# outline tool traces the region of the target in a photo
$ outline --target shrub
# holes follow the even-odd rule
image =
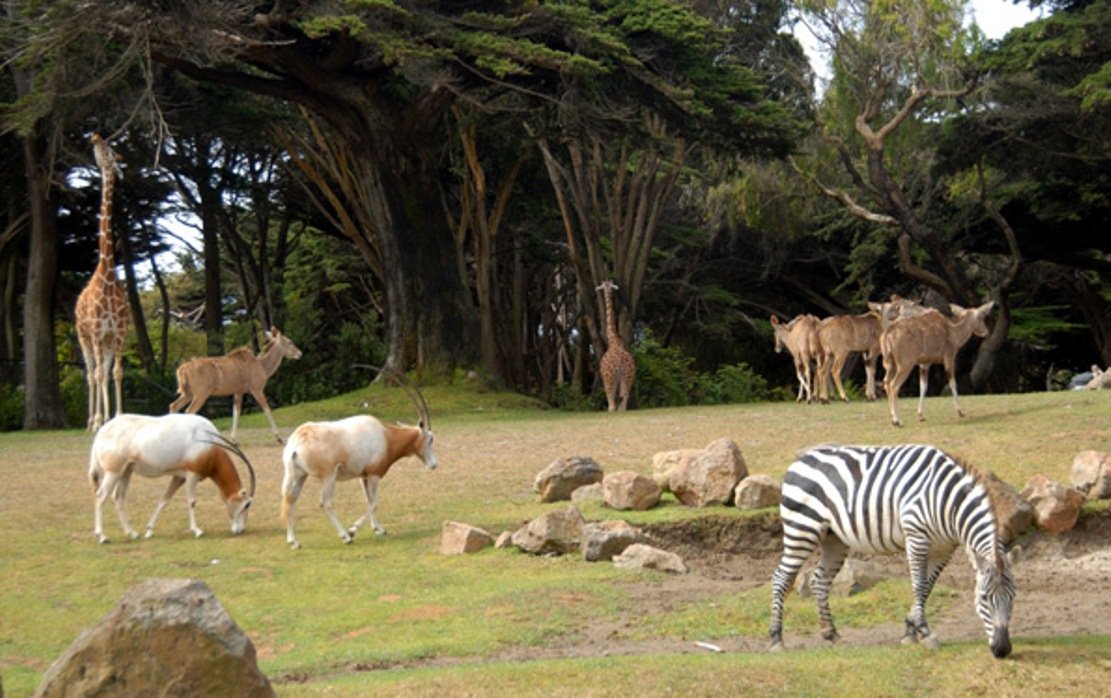
[[[644,335],[634,346],[633,351],[637,366],[637,374],[635,388],[636,404],[640,407],[678,406],[692,404],[695,400],[698,375],[693,368],[693,359],[683,354],[680,349],[673,347],[664,347],[657,342],[650,332],[646,331]]]

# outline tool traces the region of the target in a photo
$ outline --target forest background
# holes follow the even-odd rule
[[[1060,388],[1074,370],[1111,363],[1109,264],[1111,123],[1111,2],[1030,2],[1043,16],[990,42],[968,21],[966,2],[637,0],[429,3],[382,0],[156,3],[4,0],[0,48],[0,427],[47,428],[85,424],[85,383],[73,325],[74,302],[96,263],[100,185],[88,138],[99,131],[124,158],[112,224],[132,310],[125,383],[126,409],[161,414],[174,395],[174,368],[183,359],[259,343],[263,330],[277,325],[303,349],[306,359],[284,365],[267,388],[274,405],[317,399],[358,387],[372,378],[357,363],[414,371],[424,380],[451,380],[470,372],[491,387],[513,389],[559,407],[596,410],[603,403],[595,365],[606,344],[600,282],[617,280],[617,329],[638,358],[637,406],[754,400],[793,395],[791,361],[773,353],[769,315],[862,313],[866,302],[897,293],[940,307],[997,301],[990,336],[970,343],[959,361],[968,390],[1002,392]],[[802,21],[831,60],[829,80],[818,81],[791,30]],[[198,230],[182,239],[182,221]]]

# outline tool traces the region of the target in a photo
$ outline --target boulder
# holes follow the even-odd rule
[[[1034,476],[1019,495],[1030,503],[1034,510],[1035,520],[1038,526],[1052,533],[1060,533],[1074,528],[1080,509],[1085,500],[1085,495],[1078,490],[1064,485],[1039,474]]]
[[[619,510],[630,510],[643,511],[651,508],[659,502],[661,495],[661,489],[653,479],[632,471],[620,471],[605,475],[602,482],[603,500],[607,507]]]
[[[564,554],[579,550],[581,543],[581,531],[585,520],[574,506],[562,510],[547,513],[533,520],[513,534],[512,542],[522,550],[535,554]]]
[[[702,449],[682,449],[672,451],[658,452],[653,456],[652,469],[652,478],[660,487],[663,492],[670,491],[670,476],[672,469],[683,463],[693,455],[700,453]]]
[[[1071,465],[1069,479],[1072,486],[1084,493],[1089,500],[1111,498],[1111,458],[1108,454],[1093,450],[1087,450],[1079,452]]]
[[[621,554],[614,557],[613,561],[616,566],[623,569],[635,569],[640,568],[680,574],[688,573],[688,569],[681,557],[673,553],[642,543],[634,543],[626,548]]]
[[[494,542],[494,547],[498,549],[504,549],[509,547],[513,544],[512,541],[514,531],[503,531]]]
[[[890,576],[885,572],[883,567],[871,561],[852,558],[848,558],[834,579],[830,589],[831,596],[846,597],[857,594],[873,587]],[[801,598],[808,598],[812,596],[810,585],[814,572],[813,568],[800,573],[796,579],[795,588]]]
[[[581,550],[586,561],[594,561],[609,560],[621,553],[628,547],[641,539],[642,535],[639,529],[621,520],[609,520],[597,522],[587,523],[582,527],[582,537]]]
[[[451,521],[443,521],[442,528],[440,554],[453,555],[477,552],[494,544],[493,536],[488,532],[480,528],[468,524]]]
[[[573,456],[575,457],[556,459],[537,475],[534,481],[534,490],[540,494],[541,501],[546,502],[568,500],[574,490],[582,486],[600,482],[603,477],[603,471],[600,465],[588,456]]]
[[[687,506],[702,507],[730,502],[736,485],[749,474],[738,446],[730,438],[721,438],[709,444],[705,449],[677,463],[670,471],[669,488],[681,503]]]
[[[743,510],[751,510],[777,506],[780,504],[781,485],[777,479],[765,474],[753,474],[743,479],[735,488],[733,498],[736,507]]]
[[[1035,514],[1032,505],[1021,496],[1016,488],[1008,483],[1001,480],[988,470],[983,472],[983,481],[992,499],[994,509],[999,527],[1000,538],[1004,544],[1008,544],[1024,534],[1034,525]]]
[[[599,502],[603,501],[603,491],[601,482],[597,482],[589,485],[585,485],[577,488],[573,491],[570,498],[572,502]]]
[[[251,641],[233,621],[205,583],[195,579],[154,578],[139,583],[125,594],[118,605],[98,624],[86,629],[46,672],[34,696],[144,696],[177,695],[212,696],[233,694],[237,696],[275,696],[268,679],[258,669],[255,649]]]

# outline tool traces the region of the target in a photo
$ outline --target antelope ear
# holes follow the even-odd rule
[[[994,307],[995,301],[989,301],[978,308],[978,310],[981,314],[985,315],[991,311]]]
[[[770,317],[770,321],[772,325],[778,325],[779,323],[779,319],[775,316],[773,315]]]
[[[964,314],[966,310],[965,308],[959,305],[950,303],[949,308],[951,314],[958,317]]]

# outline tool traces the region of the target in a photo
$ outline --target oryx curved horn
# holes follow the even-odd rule
[[[354,367],[367,368],[378,371],[380,375],[385,375],[393,380],[398,386],[402,387],[418,412],[418,417],[425,429],[430,429],[430,411],[426,400],[421,392],[407,377],[403,372],[390,368],[389,369],[368,364],[353,364]]]
[[[201,439],[202,442],[211,444],[222,448],[238,456],[245,464],[248,470],[250,482],[249,497],[253,500],[256,488],[256,473],[251,463],[239,446],[228,438],[220,434],[214,434],[218,440],[211,440]]]

